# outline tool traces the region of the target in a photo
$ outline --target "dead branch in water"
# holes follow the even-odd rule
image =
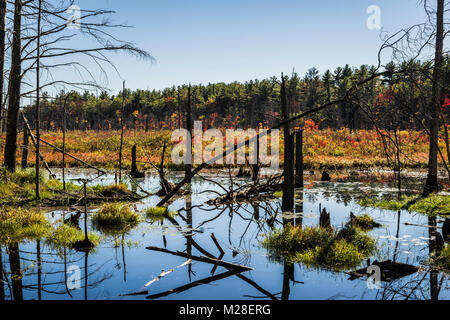
[[[178,252],[171,251],[167,249],[160,248],[158,247],[150,246],[146,248],[146,249],[154,251],[157,251],[166,253],[186,258],[187,259],[191,259],[193,260],[202,262],[216,265],[224,267],[230,270],[237,270],[246,271],[253,270],[253,268],[247,266],[239,265],[219,260],[214,258],[203,256],[195,256],[181,252],[177,251]]]

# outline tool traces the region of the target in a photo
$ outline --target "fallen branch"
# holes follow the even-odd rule
[[[149,250],[162,252],[182,257],[193,260],[202,262],[216,265],[224,267],[230,270],[237,270],[246,271],[253,270],[253,268],[247,266],[239,265],[212,258],[204,256],[195,256],[181,252],[178,251],[176,252],[161,248],[157,247],[150,246],[150,247],[145,248]]]
[[[167,296],[171,294],[178,293],[185,291],[197,286],[205,284],[208,284],[215,281],[227,278],[234,275],[239,274],[239,272],[237,271],[233,271],[229,270],[229,271],[223,273],[215,276],[213,276],[196,281],[182,286],[177,288],[173,289],[157,294],[151,295],[146,297],[146,299],[156,299],[162,297]]]
[[[20,112],[24,123],[32,140],[32,142],[35,148],[37,148],[37,141],[31,130],[31,128],[25,116],[22,111]],[[51,170],[48,164],[45,160],[42,154],[39,151],[39,156],[44,166],[49,173],[50,175],[50,177],[55,178],[56,176]]]

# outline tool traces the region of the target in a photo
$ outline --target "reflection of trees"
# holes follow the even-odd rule
[[[3,255],[0,248],[0,271],[2,278],[0,289],[4,288],[3,284],[7,283],[10,288],[9,298],[15,300],[24,300],[24,290],[36,292],[38,301],[42,299],[42,293],[61,295],[67,295],[72,299],[72,295],[67,287],[67,264],[76,264],[83,261],[85,266],[79,268],[85,272],[81,277],[82,285],[80,289],[84,289],[84,298],[87,299],[87,290],[98,286],[112,276],[107,274],[96,277],[94,281],[88,281],[89,278],[99,275],[103,267],[107,262],[96,268],[94,264],[88,265],[87,252],[81,258],[67,260],[66,249],[64,249],[62,257],[52,253],[42,253],[42,248],[40,240],[36,242],[36,252],[24,251],[29,258],[21,257],[20,253],[19,244],[13,243],[8,245],[8,252],[10,272],[9,277],[6,271],[3,262]],[[35,279],[37,283],[24,283],[24,279]],[[4,291],[0,291],[1,295],[0,300],[3,300],[7,298]],[[61,276],[61,280],[54,280],[57,276]],[[53,257],[57,258],[53,261],[49,260]],[[33,271],[33,266],[37,267],[36,271]],[[48,258],[42,259],[43,254]],[[62,286],[64,290],[58,290]],[[22,265],[23,261],[27,264]]]
[[[11,273],[11,277],[12,291],[14,300],[19,300],[19,301],[23,300],[23,291],[22,278],[22,274],[20,266],[20,261],[19,244],[17,243],[10,244],[8,249],[9,253],[9,260]]]
[[[376,299],[385,300],[403,299],[406,300],[439,300],[439,295],[442,289],[449,289],[446,279],[446,275],[440,273],[438,269],[431,264],[425,264],[420,267],[419,272],[418,272],[410,277],[394,280],[385,284],[382,290],[379,290],[376,295]],[[428,217],[428,231],[429,239],[428,248],[430,261],[433,258],[439,255],[442,248],[442,237],[437,230],[437,222],[436,217]],[[394,250],[394,259],[395,259],[397,252]]]
[[[186,239],[187,248],[191,252],[194,248],[203,255],[208,258],[221,260],[225,254],[216,237],[212,233],[211,239],[220,252],[220,256],[216,257],[198,244],[194,239],[196,229],[192,229],[192,208],[191,197],[188,197],[186,204],[186,209],[187,217],[185,218],[181,215],[179,215],[181,219],[187,223],[189,232],[184,232],[183,226],[171,217],[165,217],[169,222],[175,226]],[[185,291],[197,286],[233,276],[237,277],[244,281],[263,294],[263,298],[269,298],[273,300],[278,300],[275,296],[260,286],[254,281],[248,278],[241,273],[231,269],[226,272],[213,276],[217,267],[215,265],[211,272],[212,276],[204,279],[198,280],[183,286],[159,294],[148,296],[147,299],[154,299],[168,295],[173,293]],[[218,215],[211,219],[199,223],[198,228],[212,222],[221,216],[228,208],[230,219],[233,217],[237,210],[232,206],[225,206]],[[257,219],[253,219],[254,211],[252,214],[252,218],[246,218],[240,213],[236,215],[246,221],[256,221],[261,224],[261,216]],[[191,274],[189,274],[189,281],[191,281]],[[205,209],[205,211],[214,211],[209,209]],[[238,204],[238,208],[242,207]],[[192,256],[192,253],[187,254]]]
[[[2,246],[0,243],[0,301],[6,300],[5,299],[5,293],[4,284],[6,281],[7,280],[5,276],[4,278],[3,256],[2,250]]]

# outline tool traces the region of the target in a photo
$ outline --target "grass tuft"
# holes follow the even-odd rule
[[[127,232],[133,228],[138,225],[141,220],[140,215],[136,213],[132,210],[128,204],[124,203],[108,203],[101,206],[99,210],[93,215],[92,220],[95,228],[104,233],[112,235],[117,234],[122,234]]]
[[[355,228],[347,227],[338,231],[332,228],[308,227],[304,228],[287,225],[284,229],[275,231],[268,235],[266,237],[262,243],[263,247],[267,249],[271,258],[278,261],[301,262],[307,266],[316,268],[323,267],[338,271],[347,270],[356,267],[371,254],[375,251],[375,240],[362,231]]]
[[[51,225],[43,213],[37,211],[25,209],[18,207],[20,208],[4,208],[0,210],[0,242],[8,243],[11,242],[20,242],[26,240],[38,240],[48,235],[51,229]]]

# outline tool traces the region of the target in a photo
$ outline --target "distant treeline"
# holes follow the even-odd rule
[[[280,78],[274,77],[269,79],[228,83],[217,83],[205,85],[192,85],[190,99],[188,98],[188,85],[156,90],[125,90],[124,123],[127,129],[150,130],[164,128],[173,129],[183,125],[186,105],[191,100],[193,119],[203,121],[205,128],[218,127],[248,127],[269,126],[279,121],[280,107]],[[379,128],[387,130],[404,129],[424,129],[418,119],[429,119],[428,112],[431,100],[432,70],[430,64],[416,63],[415,69],[409,64],[407,73],[395,73],[407,65],[390,63],[385,67],[389,74],[383,78],[376,78],[358,87],[356,98],[311,115],[311,119],[322,128],[347,128],[351,130]],[[286,78],[287,98],[291,114],[307,111],[331,101],[342,99],[350,88],[375,72],[375,67],[364,65],[358,68],[352,68],[347,65],[332,71],[328,70],[321,75],[316,68],[312,68],[302,77],[294,72]],[[123,92],[113,97],[105,91],[97,96],[88,92],[82,93],[72,92],[67,100],[67,130],[115,130],[120,128],[120,118]],[[42,128],[49,131],[60,130],[63,124],[63,105],[68,92],[61,92],[55,97],[50,99],[48,94],[44,94],[41,102]],[[450,64],[446,62],[444,76],[444,93],[448,91],[450,80]],[[31,124],[34,124],[35,106],[27,106],[24,111]],[[443,119],[449,115],[449,110],[445,106],[448,101],[447,95],[443,94]]]

